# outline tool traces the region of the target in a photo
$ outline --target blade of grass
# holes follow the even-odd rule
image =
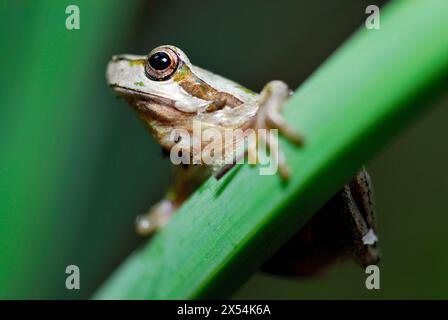
[[[293,170],[293,178],[285,185],[275,176],[259,176],[257,168],[243,167],[234,174],[229,174],[222,181],[208,180],[179,211],[168,226],[147,245],[131,255],[96,294],[94,298],[131,299],[167,299],[224,297],[237,287],[290,236],[370,157],[395,133],[422,111],[434,95],[446,91],[440,84],[448,68],[448,21],[446,17],[448,1],[432,1],[430,7],[425,1],[396,1],[383,11],[380,30],[361,30],[330,58],[295,94],[285,108],[286,117],[307,139],[306,147],[298,150],[286,143],[282,143]]]
[[[3,89],[0,118],[0,298],[42,298],[76,296],[62,285],[65,280],[65,267],[73,261],[80,262],[73,250],[79,242],[78,230],[82,212],[86,212],[86,218],[90,215],[85,208],[89,200],[89,193],[82,193],[86,188],[76,187],[92,178],[86,174],[88,166],[94,165],[96,142],[90,137],[99,132],[91,128],[88,119],[97,118],[97,128],[101,126],[101,108],[94,106],[90,92],[108,91],[107,85],[103,84],[105,62],[111,55],[107,48],[112,38],[116,41],[126,28],[113,29],[119,19],[124,24],[132,19],[132,4],[118,1],[42,1],[2,1],[0,8],[2,19],[2,39],[1,50],[5,58],[0,83]],[[80,7],[81,30],[67,30],[65,26],[66,8],[71,3]],[[85,280],[92,278],[91,273],[86,274]],[[92,82],[99,75],[100,81]]]

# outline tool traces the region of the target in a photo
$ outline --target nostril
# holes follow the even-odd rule
[[[124,59],[122,55],[113,55],[112,57],[112,61],[115,62],[120,61]]]

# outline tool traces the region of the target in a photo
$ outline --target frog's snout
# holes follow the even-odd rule
[[[107,84],[110,86],[118,84],[116,80],[119,78],[118,74],[117,61],[119,60],[115,60],[115,57],[117,56],[113,56],[111,61],[108,64],[106,70],[106,78]]]
[[[113,86],[122,85],[123,80],[129,77],[130,74],[128,68],[129,68],[129,64],[127,60],[122,57],[124,56],[118,55],[114,55],[107,65],[106,72],[106,78],[108,85]]]
[[[138,77],[142,73],[143,67],[143,62],[146,61],[144,56],[125,54],[120,54],[118,55],[113,55],[107,66],[106,71],[106,78],[108,85],[113,86],[128,86],[130,81]]]
[[[122,59],[122,55],[113,55],[111,61],[114,62],[118,61]]]

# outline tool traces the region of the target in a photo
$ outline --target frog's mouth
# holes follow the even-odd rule
[[[126,101],[131,104],[135,104],[137,102],[144,102],[175,107],[175,100],[156,95],[130,88],[123,87],[119,85],[115,84],[110,84],[110,86],[118,96],[122,98]]]

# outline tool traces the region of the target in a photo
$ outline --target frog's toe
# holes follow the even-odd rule
[[[299,146],[303,146],[304,144],[304,138],[293,128],[284,120],[282,116],[281,117],[281,122],[275,122],[273,126],[271,127],[277,128],[282,135],[295,144]],[[268,118],[268,122],[269,121],[273,122],[273,118]]]
[[[136,230],[139,235],[146,236],[150,235],[153,233],[157,230],[154,223],[151,220],[147,215],[141,215],[137,217],[136,222]]]
[[[284,104],[290,95],[290,91],[287,85],[283,82],[277,80],[267,83],[260,94],[259,110],[258,112],[255,126],[258,128],[265,128],[278,129],[281,134],[293,142],[298,145],[303,145],[304,141],[303,137],[290,125],[287,122],[281,113]]]
[[[165,199],[150,208],[150,209],[146,214],[138,216],[136,220],[136,230],[138,234],[144,236],[148,236],[163,228],[168,222],[171,216],[174,212],[176,207],[171,200]]]
[[[289,140],[299,146],[304,145],[304,139],[293,127],[288,124],[281,113],[283,105],[290,95],[290,91],[287,85],[281,81],[276,80],[267,83],[260,94],[259,108],[255,122],[255,129],[278,129],[280,133]],[[268,138],[265,142],[270,150],[271,155],[277,158],[278,168],[279,173],[282,179],[287,180],[290,176],[290,171],[285,157],[275,139]]]

